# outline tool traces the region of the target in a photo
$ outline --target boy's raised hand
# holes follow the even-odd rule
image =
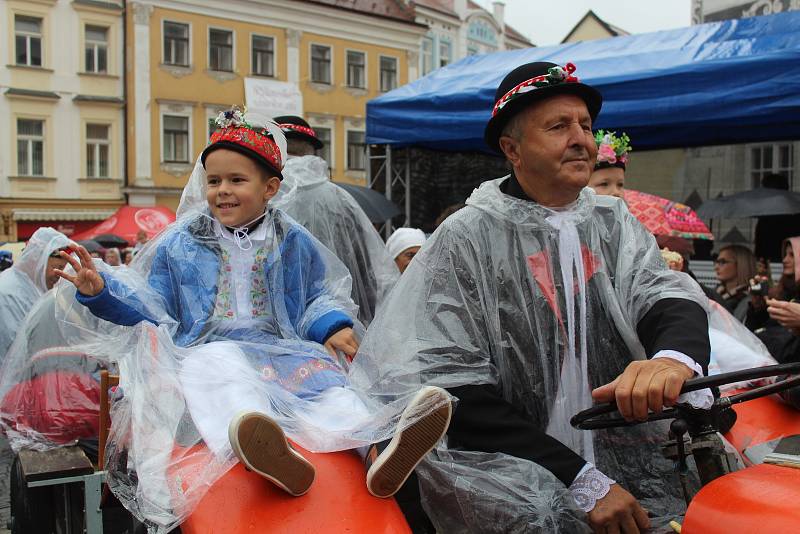
[[[88,296],[95,296],[103,290],[105,284],[103,278],[99,275],[94,266],[93,259],[85,247],[78,245],[73,249],[80,260],[80,262],[65,251],[60,252],[61,257],[65,259],[73,268],[76,274],[72,275],[66,273],[62,270],[54,270],[57,275],[73,284],[81,294]]]
[[[335,357],[337,349],[338,350],[344,353],[349,361],[352,361],[359,348],[359,343],[354,334],[352,328],[344,328],[331,336],[324,344],[324,346],[329,353]]]

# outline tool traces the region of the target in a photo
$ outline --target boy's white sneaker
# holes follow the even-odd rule
[[[446,391],[438,387],[428,386],[421,389],[410,401],[400,418],[397,428],[403,428],[407,419],[419,418],[404,430],[398,430],[384,450],[373,459],[368,456],[367,460],[370,464],[367,475],[367,486],[370,493],[376,497],[387,498],[395,494],[427,453],[437,444],[447,431],[452,413],[452,404]],[[433,405],[440,405],[436,409],[431,409]],[[374,457],[374,446],[371,451]],[[419,414],[429,412],[424,415]]]
[[[312,464],[292,448],[280,426],[273,420],[262,413],[254,412],[243,412],[233,419],[229,426],[229,439],[234,453],[247,468],[265,478],[293,496],[301,496],[309,490],[315,478],[315,470]]]

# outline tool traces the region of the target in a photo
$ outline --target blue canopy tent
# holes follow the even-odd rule
[[[605,102],[594,127],[626,131],[636,142],[636,150],[778,140],[800,138],[800,11],[706,24],[675,30],[468,57],[407,85],[372,100],[367,105],[367,143],[461,151],[487,150],[483,141],[483,131],[493,105],[494,93],[502,78],[516,66],[532,61],[573,62],[578,67],[576,76],[599,89]]]

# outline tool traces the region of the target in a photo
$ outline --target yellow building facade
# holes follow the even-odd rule
[[[0,4],[0,26],[3,30],[0,65],[0,113],[4,124],[0,131],[0,241],[26,240],[39,226],[52,226],[69,235],[87,229],[114,212],[123,202],[122,191],[125,172],[124,109],[123,9],[121,3],[110,1],[98,2],[87,0],[8,0]]]
[[[182,189],[209,137],[209,120],[232,105],[248,105],[245,85],[266,83],[293,88],[302,104],[302,114],[328,145],[324,152],[334,180],[366,184],[364,140],[367,101],[416,77],[419,43],[425,28],[417,23],[356,12],[318,2],[258,0],[227,5],[215,1],[127,2],[127,54],[129,69],[127,81],[128,168],[129,186],[125,189],[131,205],[163,205],[176,209]],[[285,114],[299,114],[289,108]]]

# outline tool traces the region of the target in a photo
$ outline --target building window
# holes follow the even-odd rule
[[[331,145],[332,133],[330,128],[322,127],[313,127],[318,139],[323,143],[323,147],[317,151],[317,155],[331,165]]]
[[[17,119],[17,151],[18,175],[23,176],[44,176],[44,149],[43,151],[44,137],[43,133],[44,127],[44,120]]]
[[[365,70],[366,58],[365,53],[354,51],[347,51],[347,83],[348,87],[359,88],[366,88]]]
[[[316,83],[331,84],[331,48],[327,46],[317,45],[311,45],[311,81]]]
[[[189,149],[188,145],[189,133],[189,118],[182,116],[163,115],[163,156],[164,162],[171,163],[189,163]]]
[[[110,127],[108,125],[96,124],[87,124],[86,129],[86,165],[88,177],[97,178],[105,178],[109,177],[109,149],[110,145],[109,134]]]
[[[365,134],[363,131],[347,131],[347,169],[350,170],[363,171],[366,167]]]
[[[93,26],[87,25],[85,29],[85,71],[95,73],[103,73],[107,72],[108,29],[103,27]]]
[[[211,70],[233,72],[233,32],[227,30],[209,29],[209,66]]]
[[[397,88],[397,58],[389,57],[380,57],[380,88],[381,92],[387,92]]]
[[[164,64],[189,67],[189,25],[180,23],[165,21],[163,26],[164,30]]]
[[[433,69],[433,54],[434,46],[433,39],[429,37],[424,37],[422,41],[421,53],[422,71],[422,76],[429,74]]]
[[[451,43],[448,41],[440,41],[439,48],[439,66],[442,67],[446,66],[450,63],[452,59],[451,54]]]
[[[274,38],[256,35],[252,35],[252,63],[251,70],[253,74],[270,77],[274,77]]]
[[[16,64],[20,65],[38,67],[42,67],[42,36],[41,31],[42,19],[38,18],[17,15],[15,18],[15,35],[16,57]]]
[[[770,144],[751,147],[751,154],[750,170],[752,183],[753,187],[760,187],[762,178],[768,174],[779,174],[786,177],[789,183],[791,188],[793,184],[793,173],[794,169],[793,156],[793,145],[790,143],[782,143],[778,144]]]

